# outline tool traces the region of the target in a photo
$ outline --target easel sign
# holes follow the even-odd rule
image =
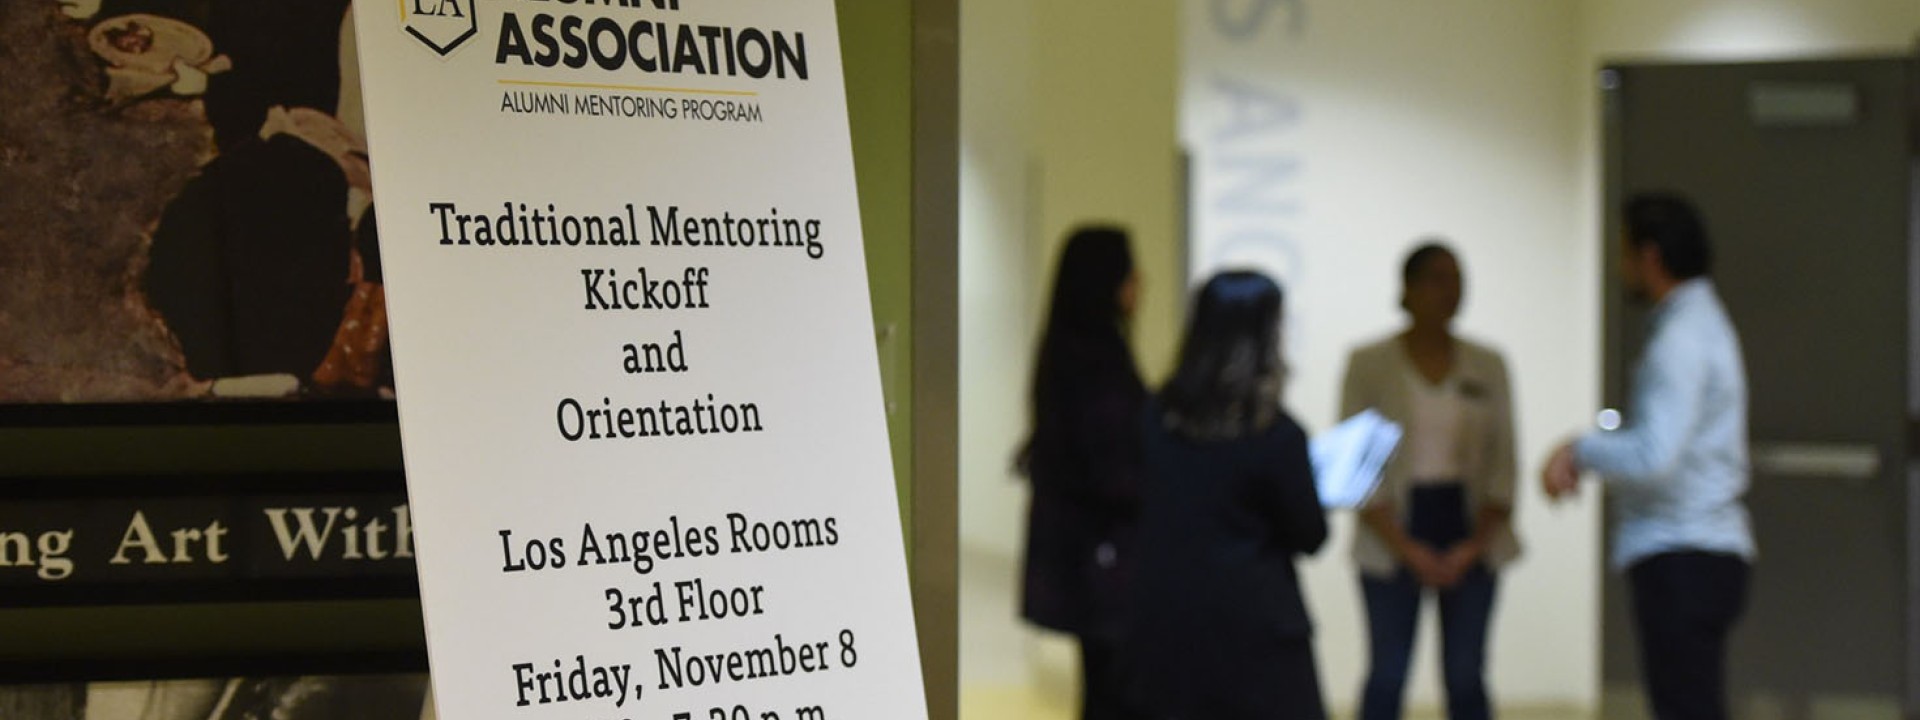
[[[829,0],[621,0],[571,3],[534,0],[402,0],[360,5],[356,15],[394,352],[395,375],[436,697],[441,718],[921,719],[925,711],[873,337],[834,7]]]

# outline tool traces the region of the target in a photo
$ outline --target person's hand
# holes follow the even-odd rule
[[[1577,493],[1579,484],[1579,473],[1574,454],[1572,442],[1561,444],[1551,455],[1542,471],[1542,485],[1544,493],[1552,500],[1560,500]]]
[[[1448,588],[1458,584],[1480,561],[1484,554],[1484,548],[1478,543],[1470,541],[1457,544],[1439,557],[1444,583],[1441,587]]]
[[[1444,588],[1451,585],[1443,558],[1431,548],[1416,542],[1408,545],[1402,552],[1402,559],[1407,568],[1422,586],[1438,588]]]

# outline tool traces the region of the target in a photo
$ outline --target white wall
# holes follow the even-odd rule
[[[1399,328],[1398,265],[1416,237],[1436,233],[1450,238],[1462,254],[1469,286],[1461,330],[1504,349],[1514,375],[1523,475],[1517,521],[1530,554],[1503,579],[1492,649],[1491,686],[1505,705],[1591,705],[1597,676],[1598,530],[1595,506],[1549,509],[1529,481],[1551,444],[1590,418],[1597,391],[1593,285],[1580,262],[1585,236],[1576,224],[1574,83],[1579,17],[1576,4],[1508,0],[1278,0],[1188,4],[1181,136],[1198,160],[1193,258],[1196,276],[1227,265],[1255,264],[1280,277],[1289,294],[1288,354],[1295,370],[1287,401],[1311,430],[1335,422],[1341,373],[1350,347]],[[1323,682],[1330,703],[1340,708],[1356,702],[1366,658],[1364,617],[1349,549],[1352,519],[1342,518],[1335,540],[1306,570],[1309,600],[1318,623]],[[1422,638],[1412,703],[1432,706],[1438,699],[1437,646],[1430,631]],[[1268,11],[1253,33],[1220,8],[1264,9]]]

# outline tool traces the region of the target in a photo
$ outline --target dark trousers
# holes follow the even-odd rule
[[[1401,717],[1421,604],[1427,590],[1404,567],[1391,578],[1362,577],[1362,585],[1367,609],[1370,641],[1370,669],[1362,695],[1361,720],[1397,720]],[[1450,720],[1488,720],[1493,715],[1485,683],[1486,645],[1496,593],[1497,576],[1483,565],[1473,569],[1454,587],[1436,593],[1440,610],[1443,674]],[[1456,485],[1417,487],[1410,500],[1407,532],[1414,539],[1442,553],[1471,535],[1462,486]]]
[[[1726,685],[1727,642],[1730,633],[1745,609],[1750,569],[1745,560],[1731,555],[1697,552],[1660,554],[1633,565],[1629,573],[1643,671],[1654,716],[1660,720],[1724,720],[1728,717]]]
[[[1242,672],[1231,678],[1216,678],[1205,691],[1188,693],[1168,707],[1155,708],[1140,717],[1155,720],[1326,720],[1327,715],[1320,689],[1316,657],[1311,639],[1303,638],[1268,646],[1271,653],[1262,659],[1257,672]]]
[[[1081,636],[1082,679],[1082,720],[1133,720],[1144,716],[1134,709],[1123,674],[1125,670],[1121,663],[1117,643],[1089,636]]]

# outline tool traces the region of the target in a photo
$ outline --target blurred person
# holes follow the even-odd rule
[[[1075,636],[1080,642],[1083,676],[1082,717],[1091,720],[1134,717],[1126,704],[1119,660],[1124,579],[1131,549],[1129,541],[1139,506],[1138,418],[1146,396],[1126,335],[1137,302],[1138,286],[1127,234],[1119,228],[1097,226],[1080,228],[1071,235],[1059,261],[1048,316],[1040,345],[1031,388],[1032,432],[1018,463],[1032,485],[1022,604],[1022,615],[1035,625]]]
[[[1403,263],[1401,306],[1410,318],[1407,329],[1354,351],[1348,363],[1341,401],[1343,418],[1372,408],[1405,429],[1401,449],[1386,467],[1381,486],[1363,508],[1353,554],[1360,570],[1370,638],[1370,668],[1363,692],[1360,717],[1364,720],[1393,720],[1402,717],[1405,691],[1422,601],[1430,593],[1438,602],[1448,716],[1453,720],[1484,720],[1493,716],[1485,681],[1486,650],[1499,570],[1519,554],[1511,523],[1516,481],[1512,402],[1506,365],[1497,350],[1458,337],[1451,328],[1463,297],[1463,276],[1456,254],[1444,244],[1430,240],[1412,251]]]
[[[1136,597],[1129,650],[1133,685],[1144,709],[1162,720],[1313,719],[1325,717],[1312,644],[1312,628],[1294,564],[1296,556],[1315,553],[1329,534],[1309,459],[1306,434],[1281,406],[1284,371],[1280,350],[1282,291],[1271,279],[1253,272],[1226,272],[1208,280],[1197,297],[1174,376],[1149,404],[1143,419],[1145,483],[1136,564]]]
[[[1635,372],[1624,424],[1616,430],[1589,433],[1555,449],[1541,477],[1547,494],[1557,499],[1576,493],[1582,472],[1602,476],[1613,510],[1611,568],[1627,573],[1650,705],[1659,720],[1720,720],[1728,717],[1725,674],[1728,636],[1745,609],[1751,561],[1757,553],[1743,499],[1748,484],[1747,387],[1739,338],[1710,278],[1712,254],[1705,226],[1690,201],[1675,194],[1636,195],[1625,204],[1622,281],[1633,301],[1652,305],[1647,342]]]

